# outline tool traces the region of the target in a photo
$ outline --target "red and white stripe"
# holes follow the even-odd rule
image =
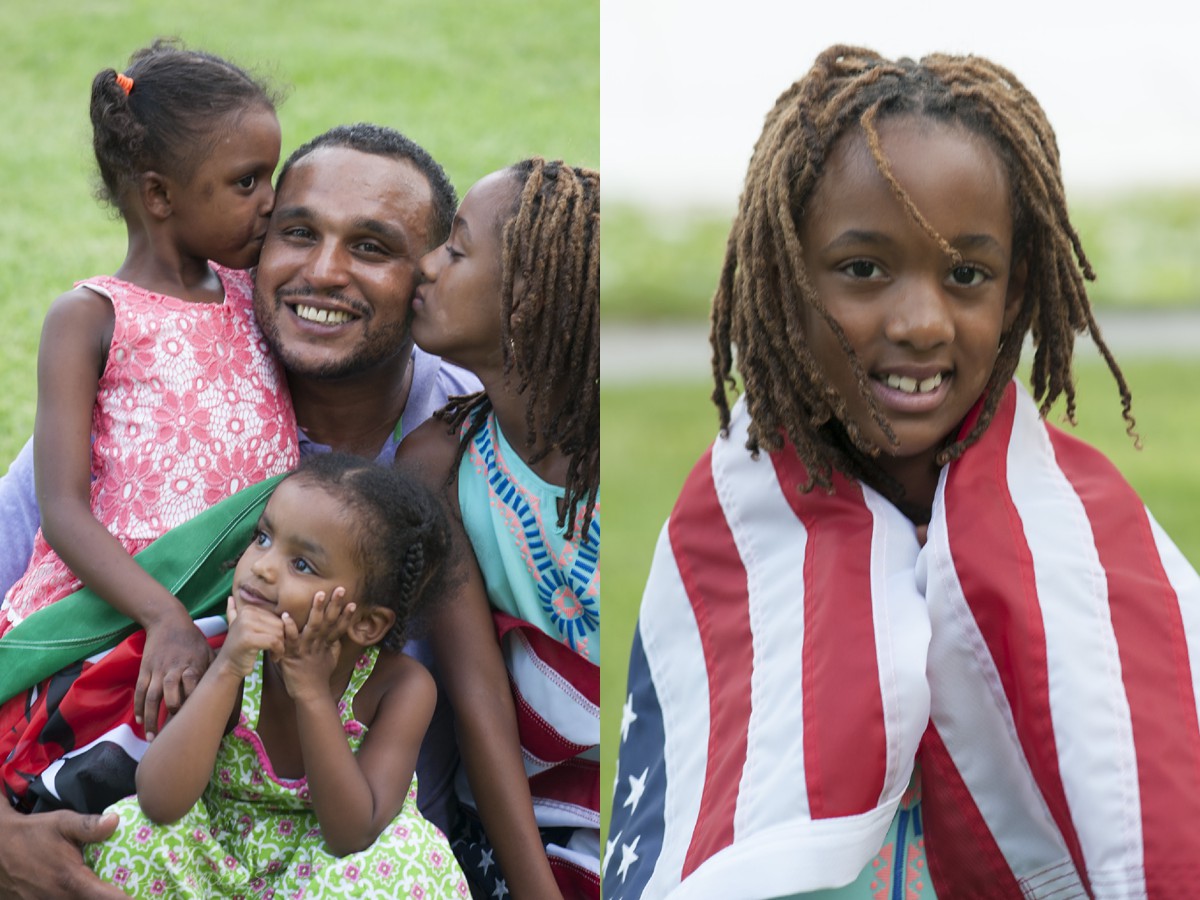
[[[804,475],[793,452],[751,455],[745,451],[747,415],[736,406],[733,426],[693,471],[659,541],[641,609],[639,632],[662,723],[666,791],[638,802],[662,808],[663,835],[642,898],[767,897],[850,883],[876,854],[919,757],[930,874],[940,895],[979,898],[1176,898],[1197,894],[1200,845],[1200,578],[1165,535],[1126,482],[1101,454],[1044,423],[1025,390],[1014,382],[981,441],[943,472],[924,548],[906,518],[871,490],[839,478],[834,492],[798,493]],[[620,834],[622,866],[646,850],[633,833]]]
[[[747,418],[739,411],[728,439],[720,440],[692,473],[659,542],[642,609],[640,629],[663,713],[668,784],[662,852],[643,896],[769,896],[829,886],[851,880],[878,849],[909,779],[913,760],[929,715],[924,663],[930,628],[913,574],[918,547],[912,524],[874,492],[842,480],[834,494],[800,494],[795,487],[802,475],[792,453],[750,456],[745,450]]]
[[[930,863],[937,878],[980,897],[1032,896],[1161,897],[1185,896],[1197,887],[1186,870],[1200,855],[1200,813],[1200,729],[1197,725],[1195,650],[1200,580],[1103,455],[1042,422],[1024,390],[1010,389],[982,441],[946,471],[922,563],[933,628],[929,667],[933,704],[924,794]]]
[[[599,867],[599,667],[533,625],[500,612],[493,613],[516,707],[518,729],[536,817],[539,827],[567,827],[586,830],[587,834],[578,834],[567,848],[547,848],[560,865],[582,869],[593,890]],[[456,785],[461,800],[475,806],[465,772],[460,770]]]

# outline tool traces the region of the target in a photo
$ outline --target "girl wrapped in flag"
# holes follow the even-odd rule
[[[689,477],[658,542],[632,649],[614,802],[602,872],[605,898],[1177,897],[1194,895],[1200,809],[1200,580],[1109,461],[1044,420],[1056,400],[1073,421],[1076,400],[1071,368],[1075,334],[1088,331],[1116,380],[1127,429],[1134,429],[1127,386],[1095,323],[1084,284],[1094,276],[1067,211],[1054,132],[1036,100],[1013,74],[984,58],[939,56],[891,61],[865,49],[835,45],[777,100],[755,148],[713,303],[714,396],[722,432]],[[1014,379],[1023,345],[1032,336],[1031,392]],[[730,405],[735,350],[743,395]]]

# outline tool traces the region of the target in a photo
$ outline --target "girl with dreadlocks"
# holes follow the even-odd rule
[[[690,476],[659,541],[634,640],[604,878],[607,897],[973,897],[1173,897],[1191,895],[1200,831],[1176,825],[1200,817],[1200,580],[1107,459],[1043,421],[1060,396],[1073,419],[1072,353],[1075,333],[1087,330],[1115,377],[1131,434],[1130,392],[1093,319],[1083,281],[1094,277],[1067,214],[1055,136],[1038,103],[1010,72],[982,58],[941,56],[892,61],[860,48],[835,46],[779,98],[756,145],[713,303],[714,396],[723,433]],[[1014,378],[1023,342],[1033,335],[1032,396]],[[744,394],[730,406],[734,349]]]
[[[460,596],[441,610],[431,630],[437,662],[455,713],[464,770],[458,789],[466,811],[454,845],[478,896],[599,897],[598,728],[599,676],[599,173],[535,157],[485,177],[464,197],[447,242],[422,259],[425,282],[414,294],[412,334],[419,347],[472,371],[483,385],[482,393],[458,399],[403,443],[397,460],[417,464],[442,492],[464,539]]]

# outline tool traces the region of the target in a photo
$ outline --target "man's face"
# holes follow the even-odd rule
[[[429,249],[432,194],[427,178],[410,162],[339,147],[321,147],[294,163],[279,190],[256,274],[255,317],[272,348],[290,374],[314,378],[336,378],[364,373],[407,355],[411,346],[407,323],[421,256]]]

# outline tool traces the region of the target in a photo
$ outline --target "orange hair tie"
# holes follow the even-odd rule
[[[123,89],[124,93],[128,96],[132,90],[134,85],[133,79],[124,73],[116,73],[116,80],[119,86]]]

